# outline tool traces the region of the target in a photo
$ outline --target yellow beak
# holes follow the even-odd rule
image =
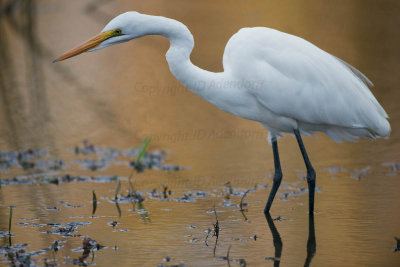
[[[113,36],[115,36],[115,31],[111,30],[112,31],[107,31],[99,34],[94,37],[91,39],[68,51],[66,53],[59,57],[54,60],[53,63],[64,60],[71,57],[75,56],[92,49],[96,48],[101,43],[107,39]]]

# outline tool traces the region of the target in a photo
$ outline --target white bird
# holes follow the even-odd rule
[[[275,167],[273,185],[264,212],[268,213],[282,179],[277,143],[278,138],[284,133],[290,133],[296,136],[307,170],[307,179],[309,190],[309,213],[314,212],[315,172],[309,160],[300,135],[310,135],[314,132],[323,132],[336,142],[345,141],[354,141],[361,137],[372,139],[389,136],[391,130],[387,114],[367,87],[373,85],[363,74],[350,65],[326,52],[302,38],[265,27],[244,28],[230,38],[226,46],[223,57],[223,72],[216,73],[204,70],[194,65],[189,58],[194,46],[193,36],[185,25],[175,20],[160,16],[147,15],[132,11],[124,13],[112,19],[98,35],[54,60],[60,61],[87,51],[93,51],[148,35],[162,35],[170,40],[170,47],[166,55],[170,70],[179,81],[193,92],[216,106],[222,110],[243,118],[260,122],[269,132],[268,139],[272,144]]]

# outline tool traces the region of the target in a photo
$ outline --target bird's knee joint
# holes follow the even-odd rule
[[[310,181],[308,182],[315,181],[316,177],[316,174],[313,168],[311,167],[307,172],[307,180]]]
[[[276,180],[277,182],[281,181],[283,176],[281,171],[277,171],[277,173],[276,171],[273,178],[275,182]]]

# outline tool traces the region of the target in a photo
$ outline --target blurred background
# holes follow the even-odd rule
[[[64,160],[67,167],[57,171],[56,175],[113,175],[125,177],[131,172],[128,167],[115,165],[97,174],[70,164],[77,156],[70,150],[87,140],[96,145],[122,150],[139,146],[143,138],[151,136],[150,150],[169,150],[167,162],[189,168],[178,172],[147,171],[136,181],[138,186],[147,191],[164,184],[181,193],[191,190],[222,190],[228,181],[236,188],[249,188],[257,184],[272,184],[269,174],[273,171],[272,151],[266,140],[267,132],[257,123],[245,120],[223,112],[184,88],[170,73],[165,58],[169,45],[168,40],[158,36],[149,36],[93,53],[87,53],[52,65],[52,60],[69,49],[97,34],[114,16],[130,10],[177,19],[189,27],[196,41],[191,59],[197,66],[215,72],[222,71],[222,57],[225,45],[231,36],[243,27],[265,26],[299,36],[351,64],[367,76],[376,85],[371,90],[389,115],[392,131],[390,139],[338,145],[322,134],[304,139],[306,147],[317,173],[316,222],[317,251],[312,262],[315,266],[399,266],[400,254],[391,250],[395,245],[394,236],[400,236],[399,193],[400,133],[400,93],[398,89],[400,61],[400,2],[396,0],[306,1],[220,1],[148,0],[144,1],[112,0],[0,0],[0,151],[46,150],[48,158]],[[106,227],[109,231],[101,242],[106,243],[111,239],[119,240],[120,251],[107,250],[98,254],[105,265],[134,263],[154,267],[169,253],[188,266],[204,266],[203,263],[225,266],[226,262],[217,260],[202,241],[188,246],[181,231],[189,225],[198,223],[197,234],[203,238],[202,232],[213,223],[214,217],[206,212],[221,200],[209,199],[186,204],[155,202],[149,204],[155,214],[150,225],[122,217],[127,226],[137,230],[115,236],[105,224],[94,224],[85,234],[92,235]],[[96,189],[97,194],[110,195],[116,184],[71,184],[61,186],[49,185],[34,186],[14,185],[0,188],[0,231],[8,227],[8,206],[17,205],[16,216],[39,217],[48,222],[60,218],[64,219],[90,212],[91,190]],[[249,195],[249,213],[252,223],[238,224],[228,216],[238,216],[232,209],[222,206],[224,232],[219,248],[223,256],[231,243],[233,255],[239,255],[255,266],[277,263],[263,259],[274,254],[272,238],[262,212],[269,188]],[[308,232],[307,195],[288,201],[275,201],[271,213],[290,219],[276,225],[283,240],[282,266],[296,266],[306,258],[306,245]],[[280,153],[286,189],[307,185],[300,176],[306,172],[294,137],[287,137],[279,140]],[[45,247],[54,240],[36,231],[15,227],[15,240],[31,244],[34,249]],[[55,215],[39,207],[55,205],[60,201],[77,199],[85,202],[87,211],[67,210]],[[1,169],[0,178],[5,179],[47,172],[36,168],[26,169],[15,166]],[[236,236],[261,235],[259,243],[233,241]],[[109,203],[104,205],[105,215],[114,214],[114,207]],[[159,215],[160,209],[171,208],[174,212]],[[130,242],[141,244],[133,253]],[[77,240],[70,245],[77,248],[81,241]],[[73,258],[71,250],[65,250],[64,254]],[[168,233],[159,229],[168,226]],[[151,230],[154,236],[143,234]]]

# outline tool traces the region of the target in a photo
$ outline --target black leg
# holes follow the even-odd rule
[[[274,136],[272,139],[272,144],[274,160],[275,171],[273,179],[273,185],[266,205],[264,211],[265,214],[269,213],[271,206],[277,191],[281,183],[282,177],[282,173],[280,163],[278,149],[277,140]]]
[[[314,211],[314,201],[315,187],[316,175],[314,170],[309,159],[302,140],[300,133],[298,129],[297,129],[293,131],[295,135],[305,163],[307,170],[307,179],[309,191],[309,213],[313,213]]]

